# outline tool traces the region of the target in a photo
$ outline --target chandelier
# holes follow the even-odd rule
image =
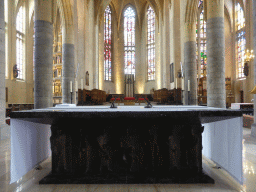
[[[250,62],[253,58],[254,60],[255,55],[253,54],[253,50],[249,51],[247,48],[247,52],[245,54],[245,61],[248,62]]]
[[[254,57],[253,50],[249,51],[247,48],[247,51],[244,55],[244,61],[245,59],[244,68],[244,75],[247,76],[249,75],[249,63],[253,58],[254,60],[255,55]]]

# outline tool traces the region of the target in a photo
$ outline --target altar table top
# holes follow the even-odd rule
[[[117,108],[110,108],[110,106],[77,106],[73,104],[62,104],[55,107],[40,109],[17,111],[11,113],[11,118],[21,118],[27,121],[33,121],[33,119],[45,119],[41,123],[47,124],[51,124],[52,120],[56,118],[90,118],[94,115],[101,117],[108,118],[118,117],[119,116],[124,115],[128,117],[144,117],[148,118],[153,117],[161,117],[165,116],[169,117],[171,116],[175,117],[190,116],[199,116],[202,123],[206,123],[228,119],[242,116],[241,110],[226,109],[210,107],[198,106],[154,106],[151,108],[146,108],[143,106],[117,106]]]

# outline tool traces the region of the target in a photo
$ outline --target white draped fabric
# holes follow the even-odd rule
[[[31,122],[20,119],[11,119],[11,179],[10,184],[17,181],[28,172],[32,170],[38,164],[49,157],[51,155],[50,144],[50,136],[51,134],[50,125]]]

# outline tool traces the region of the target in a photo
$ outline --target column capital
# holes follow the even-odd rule
[[[185,42],[191,41],[195,41],[196,43],[196,22],[194,21],[190,21],[192,22],[185,22],[184,29],[185,27],[185,38],[186,36]]]
[[[36,0],[34,1],[35,15],[35,20],[39,20],[48,21],[49,23],[53,23],[52,5],[53,4],[52,0],[44,1],[46,0]]]
[[[213,18],[220,17],[224,18],[224,0],[207,0],[207,19]]]

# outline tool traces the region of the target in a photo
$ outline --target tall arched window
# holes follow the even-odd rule
[[[18,71],[18,75],[17,78],[20,79],[24,79],[24,72],[23,68],[24,58],[24,30],[25,12],[23,7],[21,6],[19,9],[16,20],[16,62]]]
[[[240,79],[245,78],[243,71],[244,67],[244,62],[245,46],[246,42],[245,35],[245,21],[244,12],[242,8],[238,2],[235,8],[236,8],[236,53],[237,59],[236,59],[238,71],[238,78]]]
[[[125,74],[134,74],[134,78],[135,76],[135,11],[130,7],[129,7],[125,10],[124,15],[124,56],[125,70]]]
[[[106,10],[105,8],[104,19],[104,80],[109,81],[111,81],[111,60],[112,50],[111,52],[112,44],[112,40],[111,36],[112,32],[111,23],[112,25],[111,18],[111,10],[109,6],[107,6]]]
[[[155,13],[153,9],[149,6],[147,12],[147,48],[147,52],[148,72],[148,80],[155,80]]]
[[[206,76],[207,57],[206,40],[206,22],[204,16],[203,1],[200,1],[199,4],[199,14],[200,12],[199,19],[199,23],[197,20],[197,30],[196,34],[197,40],[197,63],[199,64],[198,68],[199,74],[198,72],[199,76],[198,78],[201,78]]]

